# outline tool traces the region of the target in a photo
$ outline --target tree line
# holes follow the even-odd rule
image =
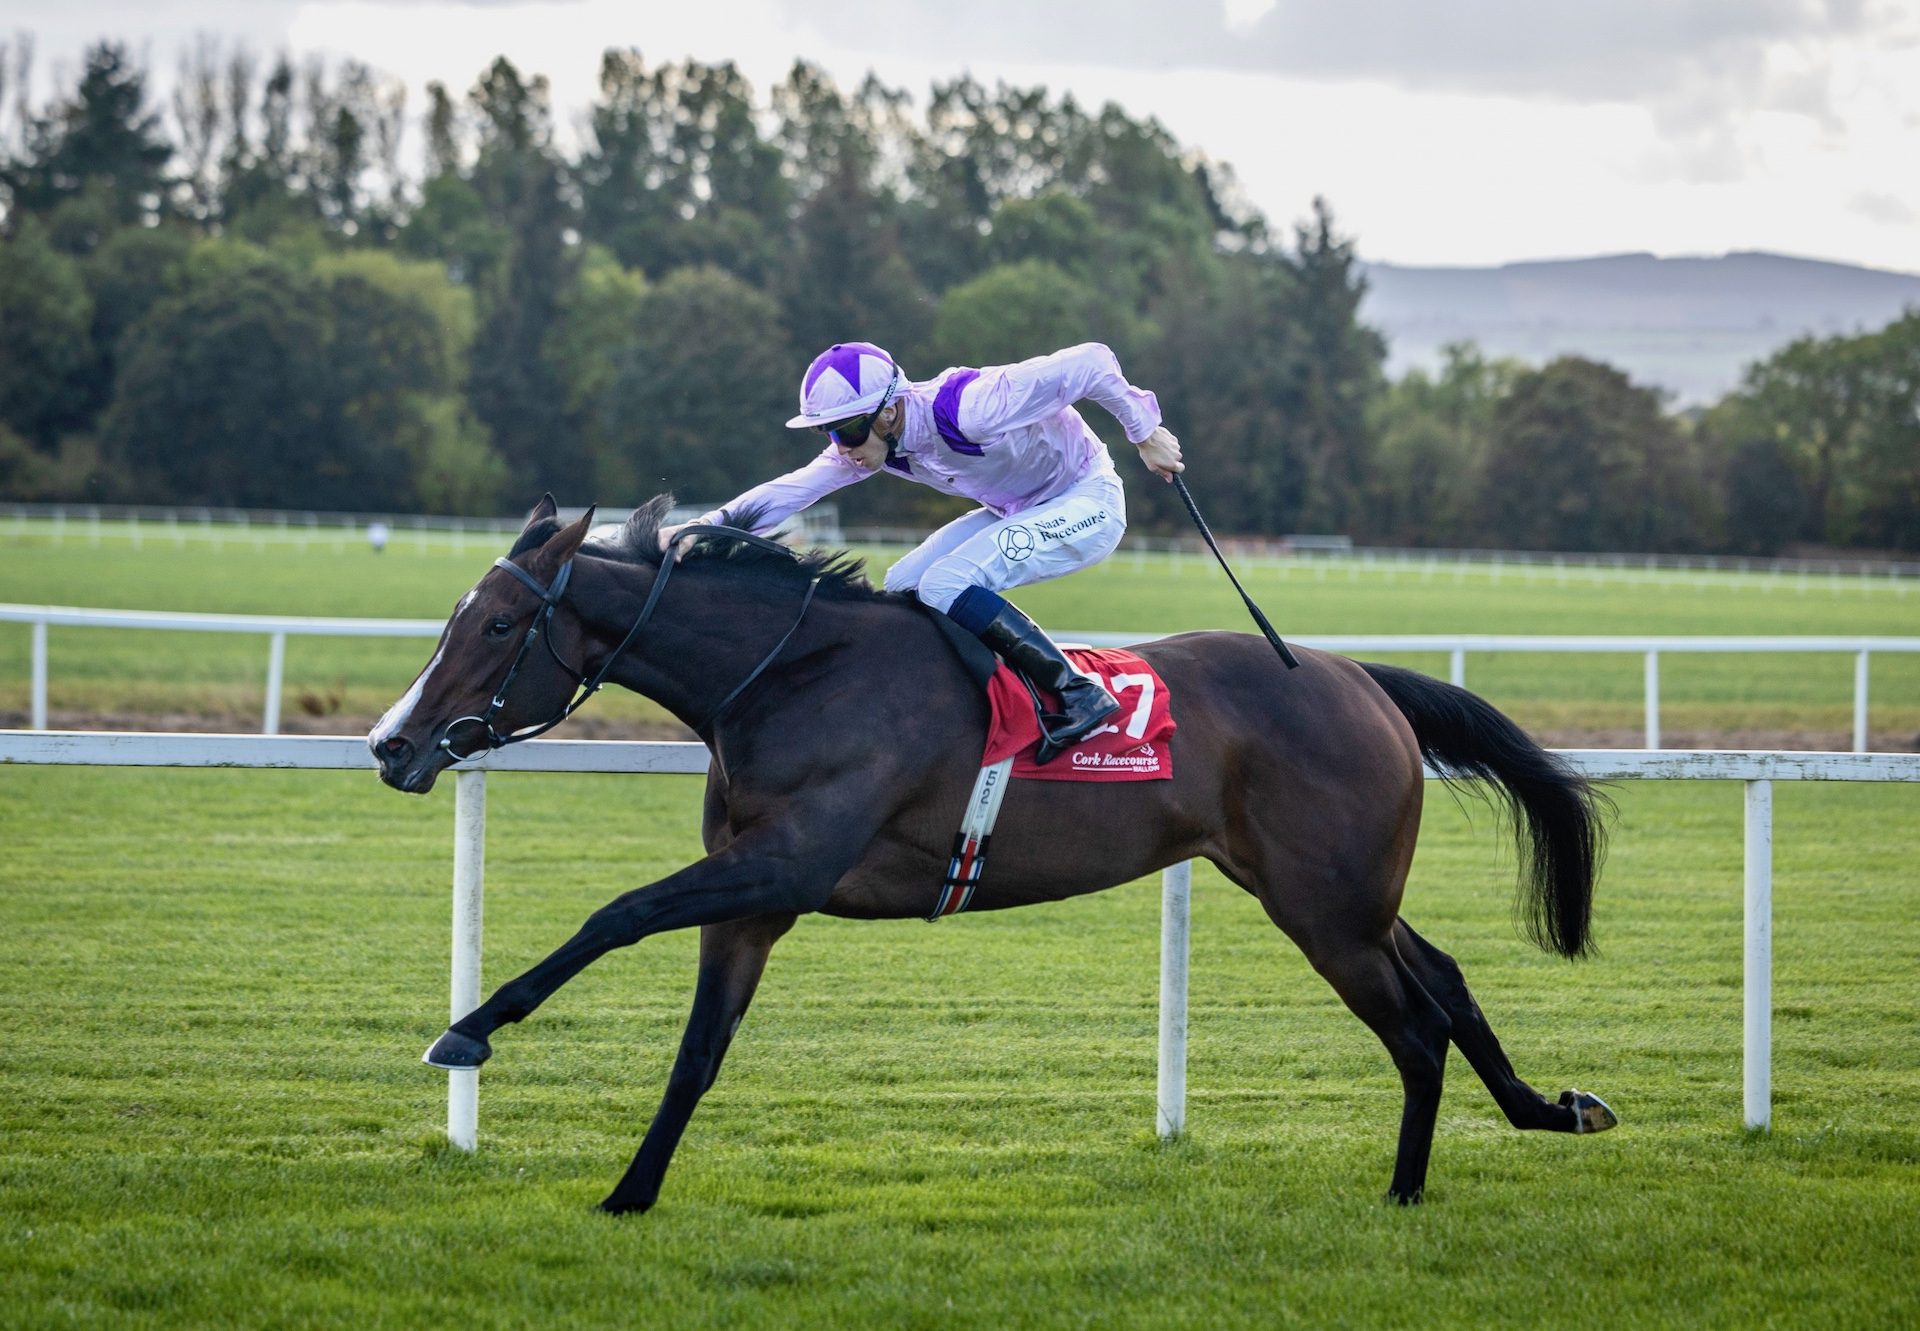
[[[462,96],[433,83],[416,111],[401,87],[358,62],[267,60],[204,38],[184,53],[167,107],[153,104],[145,71],[112,41],[92,46],[74,83],[32,103],[30,43],[0,47],[0,495],[12,497],[395,511],[509,513],[544,491],[624,507],[663,489],[714,501],[807,457],[813,444],[782,429],[801,368],[825,344],[860,337],[888,346],[914,378],[1096,339],[1113,346],[1133,380],[1158,392],[1216,526],[1241,533],[1341,532],[1378,542],[1575,549],[1768,551],[1793,542],[1920,549],[1920,313],[1871,335],[1799,341],[1750,369],[1740,389],[1709,410],[1682,415],[1608,365],[1570,357],[1536,369],[1452,347],[1441,370],[1386,380],[1384,341],[1357,318],[1364,280],[1328,205],[1281,233],[1243,199],[1229,169],[1116,107],[965,78],[933,87],[923,104],[871,76],[848,90],[802,61],[762,99],[731,63],[648,64],[633,50],[608,50],[576,148],[559,144],[547,81],[498,58]],[[872,483],[841,493],[851,520],[922,522],[945,516],[953,502],[917,487]],[[1152,529],[1185,521],[1163,486],[1131,486],[1134,523]]]

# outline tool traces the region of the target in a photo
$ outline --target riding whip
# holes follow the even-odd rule
[[[1289,669],[1298,668],[1299,662],[1269,623],[1266,617],[1245,591],[1229,566],[1190,494],[1182,475],[1176,472],[1171,478],[1195,524],[1259,627]]]

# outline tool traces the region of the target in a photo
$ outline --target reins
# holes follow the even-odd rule
[[[465,761],[510,744],[536,738],[567,720],[601,688],[613,668],[651,618],[678,563],[670,548],[662,554],[661,570],[631,627],[591,679],[562,660],[553,646],[550,631],[551,619],[569,583],[573,562],[570,556],[546,586],[505,556],[493,562],[531,589],[543,602],[499,687],[482,715],[458,717],[449,723],[438,745],[456,761]],[[507,693],[535,642],[543,638],[556,665],[573,678],[579,691],[550,720],[501,736],[492,724],[505,704]],[[797,617],[784,635],[743,680],[720,701],[697,730],[706,733],[734,701],[771,665],[801,626],[821,579],[811,579]],[[689,524],[674,536],[675,543],[686,537],[713,536],[764,549],[798,562],[800,557],[784,545],[743,530],[715,524]],[[455,728],[470,723],[484,731],[484,744],[462,753],[455,748]]]

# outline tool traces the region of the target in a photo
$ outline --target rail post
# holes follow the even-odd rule
[[[1868,721],[1869,651],[1863,648],[1856,654],[1854,680],[1854,706],[1853,751],[1857,753],[1868,752]]]
[[[1466,678],[1465,667],[1465,649],[1456,647],[1450,652],[1450,682],[1457,687],[1464,687]]]
[[[31,729],[44,732],[48,727],[47,704],[47,677],[48,665],[47,620],[35,619],[31,629],[31,684],[30,689]]]
[[[485,772],[477,770],[456,772],[454,830],[452,962],[449,1022],[462,1018],[479,1006],[484,880],[485,814]],[[453,1147],[471,1152],[477,1147],[477,1069],[449,1070],[447,1136]]]
[[[270,635],[270,647],[262,730],[265,735],[277,735],[279,731],[281,700],[283,684],[286,635],[284,631],[276,631]]]
[[[1659,707],[1659,653],[1655,649],[1645,652],[1644,677],[1645,711],[1645,749],[1654,750],[1661,748]]]
[[[1762,779],[1745,782],[1744,898],[1744,1122],[1749,1129],[1770,1130],[1771,980],[1772,944],[1772,781]]]
[[[1157,1089],[1157,1133],[1164,1140],[1184,1132],[1188,1014],[1188,973],[1192,863],[1184,860],[1163,870],[1158,1084]]]

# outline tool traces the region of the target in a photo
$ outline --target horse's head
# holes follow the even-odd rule
[[[383,781],[399,790],[425,794],[445,767],[498,746],[504,737],[561,716],[579,681],[572,666],[564,664],[550,639],[553,618],[572,559],[590,528],[592,509],[571,525],[561,525],[550,494],[532,512],[509,558],[514,568],[492,567],[456,605],[432,657],[408,690],[385,714],[367,737]]]

